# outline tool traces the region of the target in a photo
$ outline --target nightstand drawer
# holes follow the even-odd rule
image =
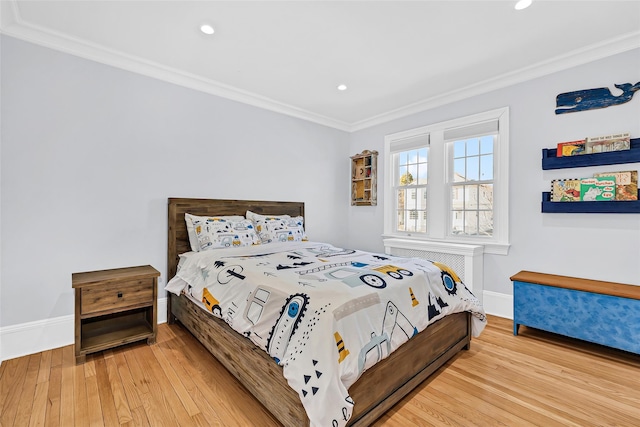
[[[117,311],[121,309],[148,304],[153,305],[153,292],[154,280],[150,279],[139,279],[128,281],[120,282],[115,285],[106,285],[87,287],[82,289],[81,300],[81,314],[83,315],[98,312],[113,311]]]

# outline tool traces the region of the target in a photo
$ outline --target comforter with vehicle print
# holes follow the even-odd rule
[[[167,285],[167,289],[175,293],[185,292],[269,354],[280,365],[289,384],[299,395],[312,426],[344,426],[351,416],[354,403],[347,391],[363,372],[438,319],[451,313],[466,311],[472,312],[473,335],[478,336],[486,324],[486,316],[478,300],[448,266],[422,259],[400,257],[339,248],[325,243],[309,242],[287,242],[182,254],[177,275]]]

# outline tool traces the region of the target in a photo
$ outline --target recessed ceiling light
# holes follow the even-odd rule
[[[344,84],[341,84],[337,86],[337,89],[341,91],[345,91],[347,88],[348,87]]]
[[[214,34],[215,30],[214,29],[211,25],[207,24],[203,24],[202,26],[201,24],[200,30],[205,34],[210,35]]]
[[[515,8],[516,10],[520,10],[524,9],[528,7],[532,4],[532,0],[520,0],[516,3]]]

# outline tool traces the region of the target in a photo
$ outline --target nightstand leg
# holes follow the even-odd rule
[[[86,360],[86,355],[76,355],[76,363],[77,365],[82,364],[84,364]]]
[[[147,338],[147,344],[150,345],[155,344],[156,342],[156,337],[154,336],[152,337]]]

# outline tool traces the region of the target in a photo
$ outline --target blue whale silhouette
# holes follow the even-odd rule
[[[640,81],[634,85],[630,83],[615,84],[615,87],[622,90],[622,94],[614,97],[609,88],[599,88],[576,91],[559,94],[556,98],[556,108],[555,113],[560,114],[595,109],[604,108],[629,102],[632,98],[636,91],[640,90]]]

